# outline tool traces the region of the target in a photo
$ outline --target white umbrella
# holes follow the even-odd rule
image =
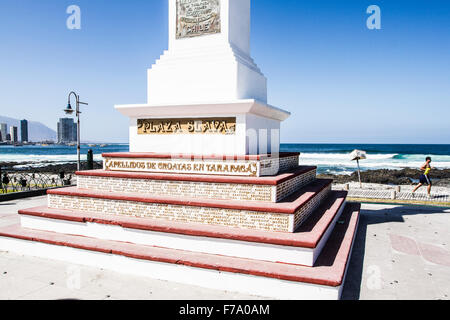
[[[354,150],[350,155],[352,161],[357,161],[358,169],[358,174],[360,185],[361,189],[362,188],[362,184],[361,177],[359,160],[362,160],[367,159],[367,153],[364,151],[358,150]]]

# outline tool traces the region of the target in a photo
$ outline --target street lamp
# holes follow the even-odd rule
[[[68,104],[66,109],[64,110],[66,114],[71,115],[75,112],[72,108],[70,101],[71,96],[74,95],[76,99],[76,111],[75,109],[77,120],[77,155],[78,159],[77,164],[77,171],[80,171],[81,166],[80,155],[80,115],[81,113],[79,109],[80,104],[84,105],[88,105],[88,103],[80,102],[80,97],[74,92],[70,92],[68,98]]]

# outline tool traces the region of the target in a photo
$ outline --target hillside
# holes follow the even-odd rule
[[[56,132],[43,124],[39,122],[34,122],[27,119],[28,123],[29,141],[32,142],[38,142],[42,141],[51,140],[56,141]],[[20,127],[20,120],[12,118],[6,117],[0,115],[0,123],[6,123],[8,126],[8,134],[9,132],[9,127],[14,126],[18,127],[19,141],[21,136]]]

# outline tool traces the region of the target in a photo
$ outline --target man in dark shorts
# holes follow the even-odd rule
[[[413,193],[413,196],[418,189],[424,185],[428,185],[428,197],[431,198],[431,194],[432,182],[430,178],[430,173],[433,168],[431,166],[431,161],[432,161],[431,157],[427,157],[426,159],[426,163],[421,167],[421,171],[425,172],[420,176],[420,182],[415,188],[412,193]]]

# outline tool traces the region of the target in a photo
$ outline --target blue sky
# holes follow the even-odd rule
[[[282,125],[282,142],[306,143],[450,143],[450,0],[392,0],[386,1],[338,0],[252,0],[252,56],[268,79],[269,103],[292,112],[292,117]],[[116,104],[146,103],[146,71],[167,48],[167,0],[0,0],[0,115],[39,121],[54,129],[58,118],[62,116],[70,90],[76,90],[91,106],[83,108],[82,121],[82,140],[126,142],[128,138],[128,121],[112,108]],[[382,13],[382,30],[369,30],[366,26],[367,15],[366,10],[369,5],[379,5]],[[77,4],[82,10],[82,30],[67,30],[67,6]]]

